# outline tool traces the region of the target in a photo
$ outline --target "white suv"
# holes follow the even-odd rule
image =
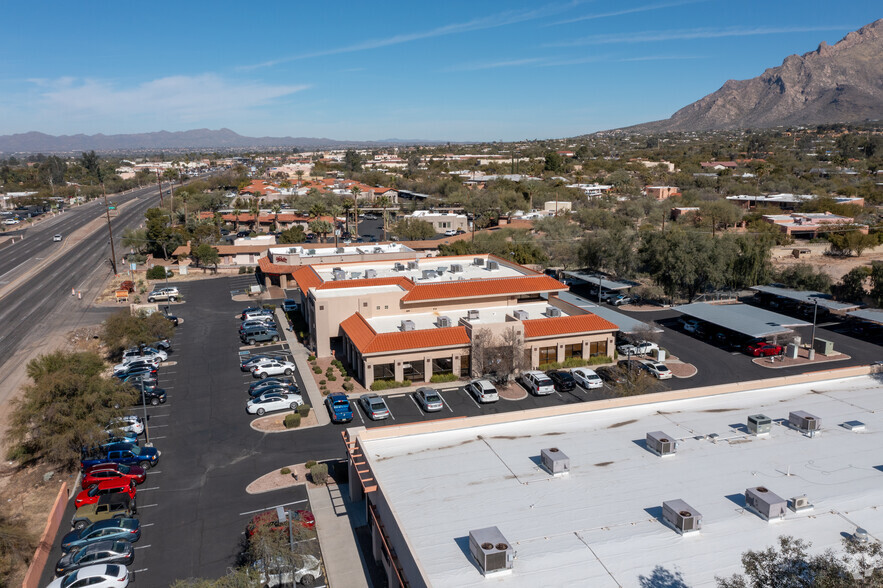
[[[536,395],[546,395],[551,394],[555,391],[553,381],[541,371],[527,371],[522,374],[521,381],[528,391]]]
[[[287,376],[292,374],[296,369],[295,363],[279,360],[271,359],[260,363],[252,369],[252,373],[255,378],[265,378],[269,376],[281,375],[283,374]]]
[[[478,379],[470,382],[466,387],[466,391],[474,396],[479,403],[488,403],[495,402],[499,400],[498,392],[494,386],[489,380],[483,379]]]
[[[154,302],[158,300],[162,300],[175,301],[179,296],[179,290],[175,287],[167,287],[154,290],[148,294],[148,302]]]

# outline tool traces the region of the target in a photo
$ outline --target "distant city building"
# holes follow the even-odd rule
[[[436,233],[443,233],[450,230],[463,231],[468,231],[468,220],[466,214],[459,214],[448,212],[440,212],[425,210],[419,210],[405,217],[423,221],[431,224]]]

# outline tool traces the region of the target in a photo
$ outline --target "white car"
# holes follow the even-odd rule
[[[86,566],[52,581],[46,588],[126,588],[129,584],[129,578],[126,566],[119,564],[102,564]]]
[[[53,236],[53,242],[58,242],[62,241],[63,237],[61,234],[57,234]]]
[[[458,235],[457,234],[457,231],[453,229],[449,229],[444,232],[445,236],[449,236],[449,237]]]
[[[21,222],[17,219],[12,218],[8,219],[5,219],[3,222],[4,225],[16,225],[20,223]]]
[[[108,432],[118,430],[124,432],[130,432],[140,436],[144,431],[144,423],[140,416],[128,415],[127,416],[119,417],[111,420],[108,427]]]
[[[483,379],[478,379],[470,382],[465,388],[468,393],[473,395],[479,403],[488,403],[495,402],[499,400],[498,392],[494,386],[489,380]]]
[[[269,588],[275,588],[283,586],[293,586],[297,584],[305,586],[311,586],[316,578],[321,575],[320,562],[316,557],[306,554],[294,556],[295,567],[287,561],[278,560],[265,566],[262,560],[258,560],[252,564],[252,568],[259,577],[260,586],[265,586]]]
[[[273,359],[272,359],[260,363],[252,368],[252,373],[255,378],[265,378],[269,376],[282,375],[290,376],[296,369],[295,364],[291,362]]]
[[[119,374],[140,366],[149,366],[157,367],[161,362],[157,356],[143,356],[145,357],[128,358],[130,359],[119,364],[114,365],[113,370],[113,374]]]
[[[664,364],[660,362],[648,362],[643,364],[644,369],[660,380],[673,378],[673,375],[669,368]]]
[[[596,374],[594,370],[587,368],[576,368],[571,371],[571,373],[578,385],[585,389],[595,389],[604,387],[603,380]]]
[[[149,347],[144,347],[142,348],[131,348],[124,351],[122,361],[125,363],[151,357],[157,358],[159,362],[166,361],[168,358],[168,352]]]
[[[637,343],[631,344],[620,345],[617,349],[620,355],[624,356],[633,355],[646,355],[659,350],[658,344],[647,341],[638,341]]]
[[[153,290],[148,295],[148,302],[154,302],[158,300],[166,300],[174,302],[180,295],[178,289],[175,287],[166,287]]]
[[[555,392],[554,384],[550,378],[546,374],[541,371],[527,371],[522,374],[521,379],[522,383],[527,389],[527,390],[535,395],[547,395]]]
[[[295,410],[304,403],[300,394],[288,394],[273,392],[264,394],[247,402],[246,409],[249,414],[254,414],[261,416],[268,412],[283,410]]]

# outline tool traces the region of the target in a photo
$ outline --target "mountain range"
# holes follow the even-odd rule
[[[787,57],[780,66],[767,69],[762,75],[746,80],[729,80],[717,91],[679,110],[669,119],[632,126],[621,130],[649,133],[810,125],[853,122],[883,118],[883,18],[848,34],[833,46],[822,42],[815,51]]]

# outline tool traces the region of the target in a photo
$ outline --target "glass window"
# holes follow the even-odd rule
[[[432,374],[445,374],[453,372],[453,362],[452,358],[448,357],[449,358],[436,358],[432,360]]]
[[[460,377],[467,378],[471,377],[471,359],[470,355],[464,355],[460,357]]]
[[[423,357],[418,359],[410,360],[403,362],[403,377],[412,381],[424,381],[425,365]]]
[[[555,346],[548,347],[544,347],[539,349],[539,364],[541,365],[558,361],[557,360],[557,351]]]
[[[603,341],[590,343],[590,356],[593,357],[605,355],[608,355],[607,350],[607,341],[605,340]]]
[[[386,364],[378,364],[373,367],[374,373],[374,380],[393,379],[395,378],[394,363],[388,363]]]
[[[564,359],[577,358],[582,358],[582,343],[576,343],[574,344],[565,345],[564,352]]]

